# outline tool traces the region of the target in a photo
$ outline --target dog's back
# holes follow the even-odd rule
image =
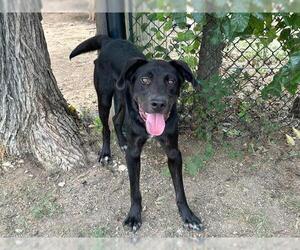
[[[113,72],[119,74],[129,59],[134,58],[134,57],[145,58],[144,54],[143,54],[130,42],[126,40],[118,39],[113,39],[108,36],[104,35],[98,35],[83,42],[76,47],[71,53],[70,58],[71,59],[81,54],[91,52],[97,50],[101,50],[99,57],[102,61],[108,62],[113,68],[117,72]]]

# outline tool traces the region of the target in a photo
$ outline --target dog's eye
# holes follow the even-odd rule
[[[175,80],[168,80],[168,84],[173,85],[175,84]]]
[[[141,79],[141,83],[147,85],[149,85],[151,83],[151,79],[147,77],[142,77]]]

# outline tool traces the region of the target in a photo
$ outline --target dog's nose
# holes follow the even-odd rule
[[[167,100],[163,97],[156,97],[158,98],[153,98],[151,101],[151,106],[153,110],[153,111],[157,112],[161,112],[166,108],[167,104]]]

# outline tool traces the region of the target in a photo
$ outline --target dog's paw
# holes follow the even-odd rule
[[[111,161],[111,156],[107,155],[102,155],[104,156],[100,155],[99,159],[99,163],[101,163],[103,165],[108,165]]]
[[[123,224],[125,224],[123,225],[129,227],[130,230],[134,233],[136,233],[140,228],[142,224],[141,217],[140,215],[131,215],[129,212],[129,214],[125,220]]]
[[[185,218],[183,218],[184,226],[185,228],[197,231],[203,231],[204,229],[204,227],[202,221],[196,216],[192,213],[188,214],[190,215],[185,216]]]
[[[108,156],[104,156],[106,157],[100,158],[99,162],[103,165],[107,165],[111,162],[111,158]]]
[[[101,163],[103,165],[109,165],[107,164],[111,163],[112,158],[111,156],[111,152],[110,148],[104,145],[102,149],[101,151],[100,149],[99,156],[100,154],[99,159],[99,163]]]

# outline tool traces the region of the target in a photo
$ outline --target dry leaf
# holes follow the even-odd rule
[[[289,145],[294,146],[296,145],[294,144],[296,144],[294,139],[290,136],[286,134],[287,142]]]
[[[298,139],[300,139],[300,131],[297,129],[293,127],[293,131]]]

